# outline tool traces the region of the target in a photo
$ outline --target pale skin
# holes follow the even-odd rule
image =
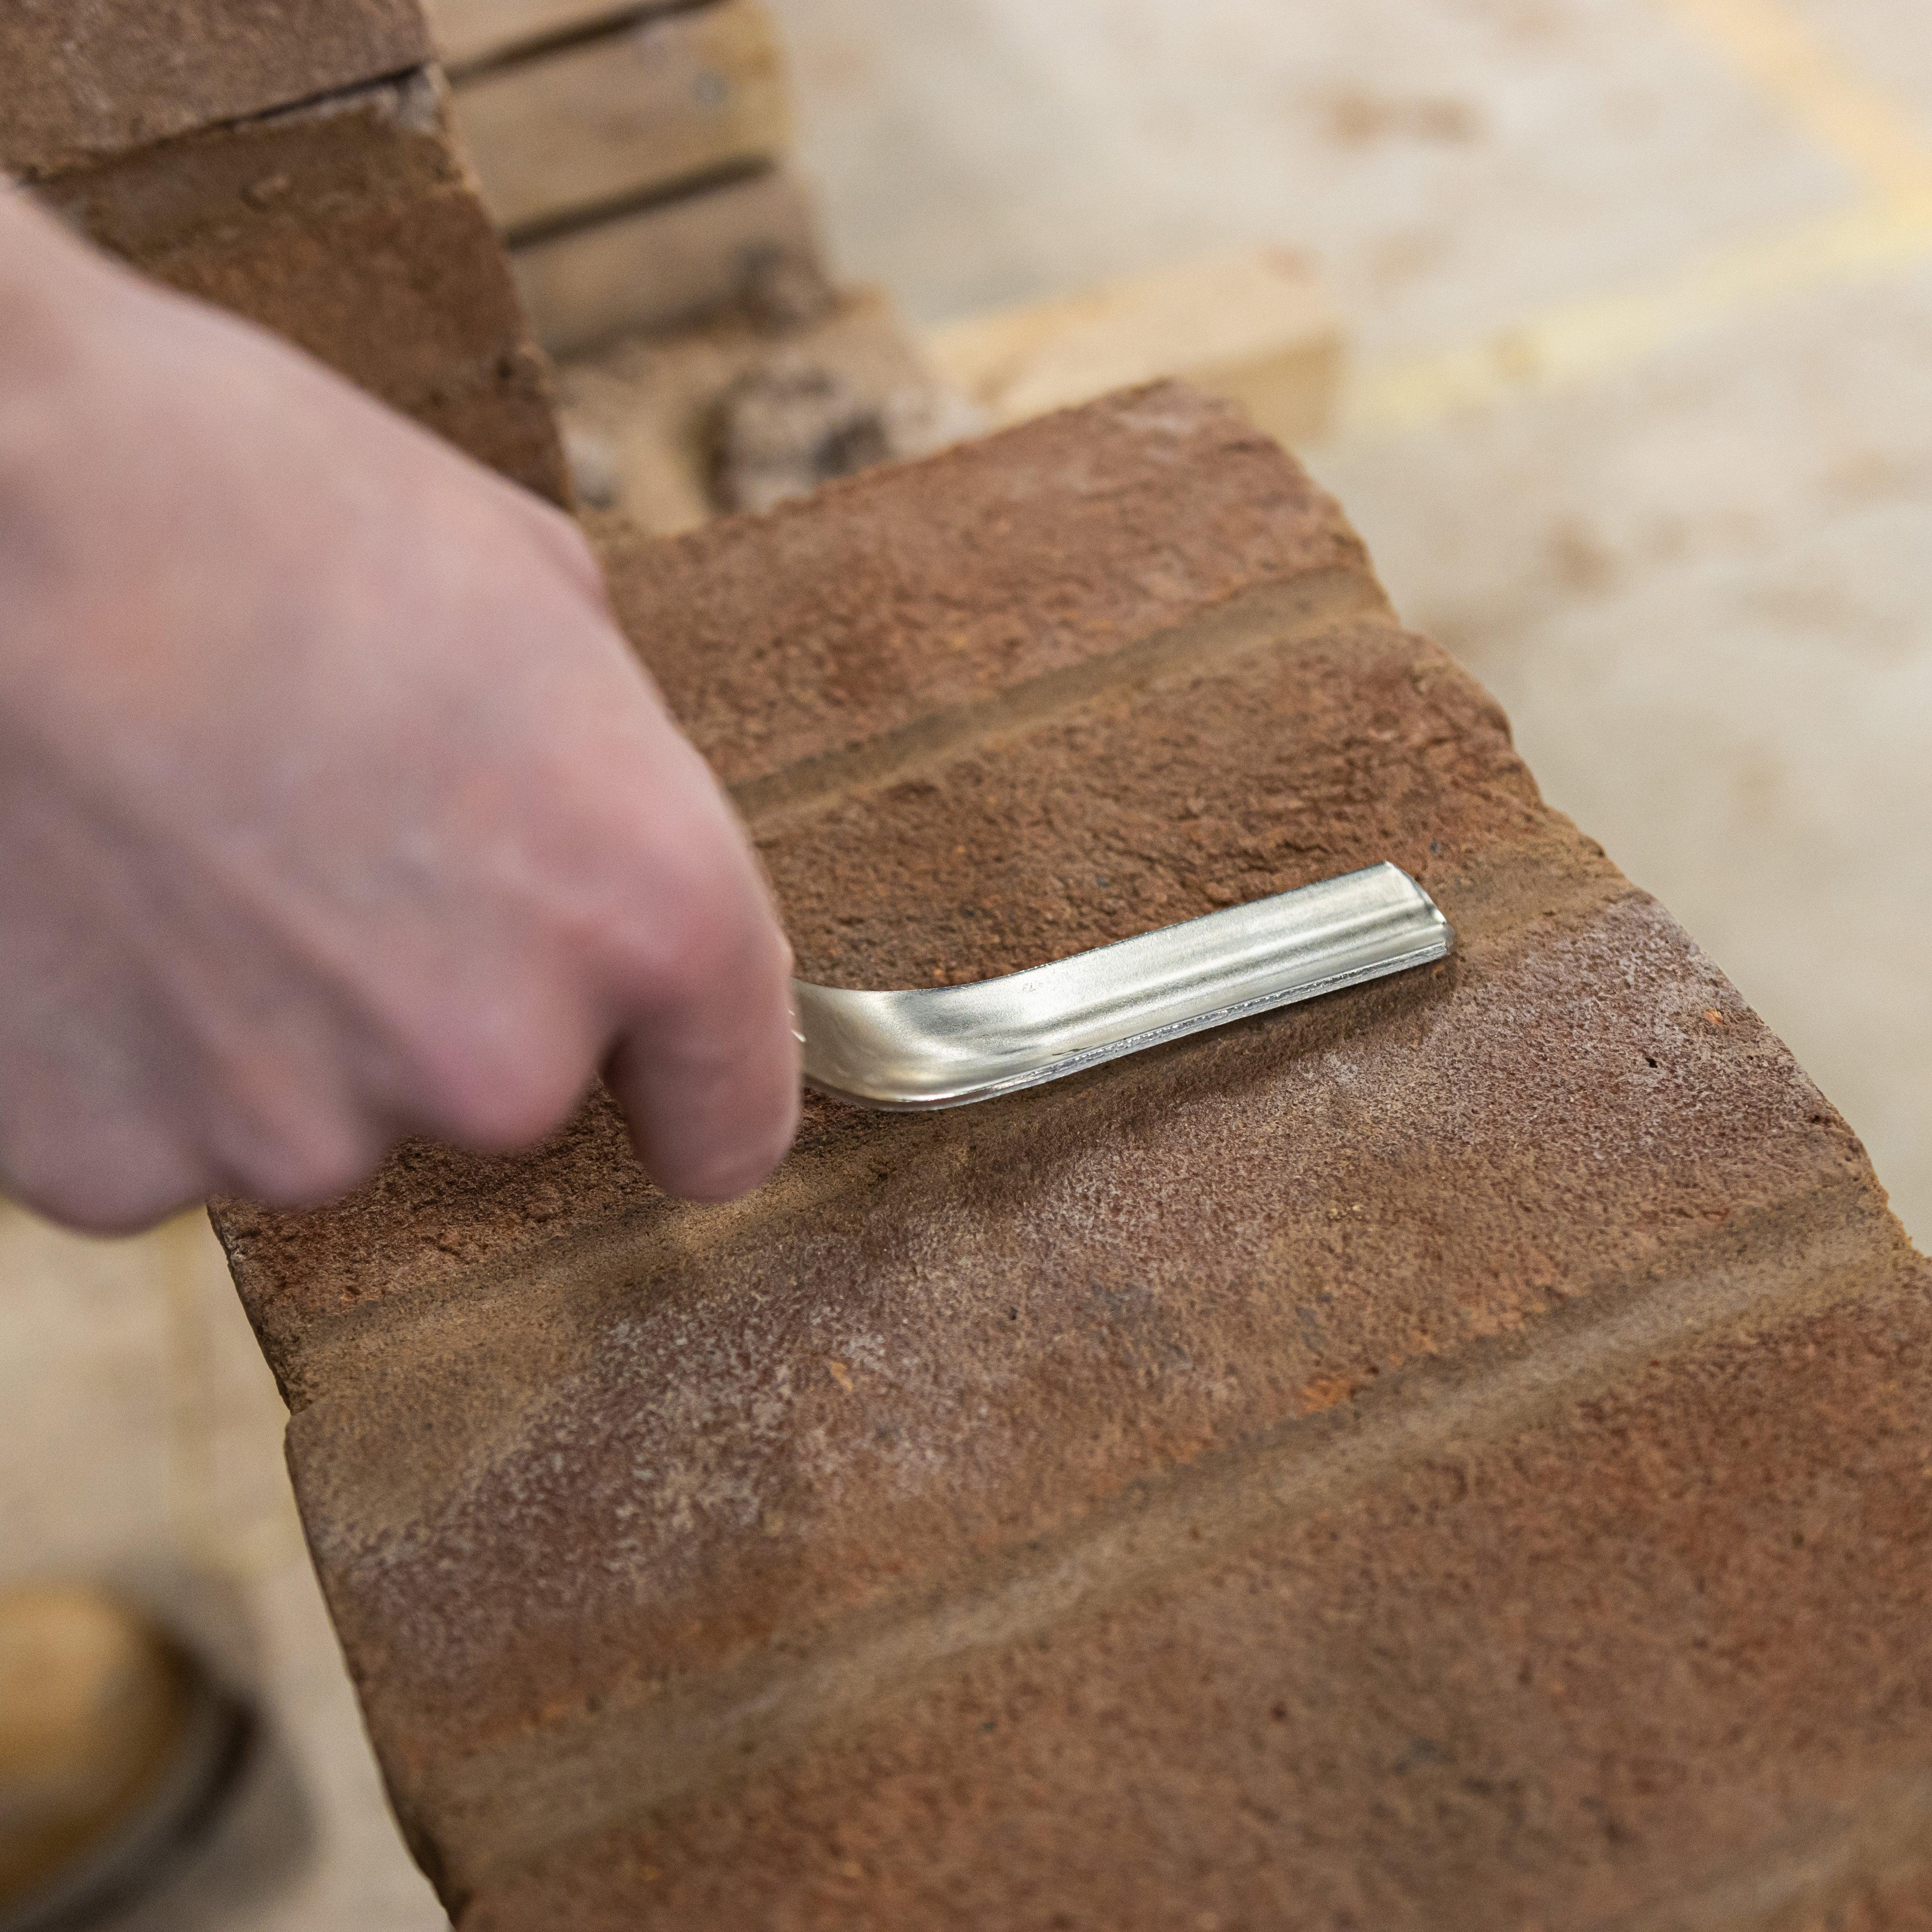
[[[677,731],[609,614],[596,565],[574,524],[262,332],[147,284],[71,239],[0,182],[0,1188],[40,1212],[89,1231],[134,1230],[214,1192],[307,1204],[352,1187],[398,1138],[418,1132],[487,1151],[524,1148],[565,1121],[601,1070],[625,1109],[645,1166],[671,1192],[718,1200],[754,1186],[779,1160],[796,1126],[799,1074],[786,996],[790,957],[743,832],[704,763]]]

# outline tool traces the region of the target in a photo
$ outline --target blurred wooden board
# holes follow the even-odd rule
[[[774,274],[815,272],[820,254],[814,208],[802,184],[786,170],[777,168],[538,240],[512,251],[512,266],[535,332],[554,356],[578,355],[627,332],[662,330],[751,296]]]
[[[668,10],[677,0],[426,0],[425,6],[436,46],[446,66],[454,73],[567,35],[590,31],[646,13]]]
[[[493,218],[513,238],[570,218],[614,208],[778,158],[788,140],[789,106],[782,61],[771,21],[758,0],[717,0],[717,4],[640,20],[633,26],[509,65],[489,68],[455,83],[454,112]]]
[[[922,346],[934,370],[978,406],[994,427],[1008,425],[1161,376],[1176,376],[1240,405],[1266,433],[1288,444],[1318,436],[1333,416],[1343,363],[1343,334],[1312,264],[1286,250],[1270,249],[1205,260],[1062,298],[968,317],[928,332]]]

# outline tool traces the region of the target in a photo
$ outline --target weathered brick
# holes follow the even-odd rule
[[[51,177],[38,184],[42,199],[91,238],[164,282],[260,322],[526,485],[562,501],[568,492],[542,358],[530,340],[502,253],[449,138],[441,90],[432,74],[419,73],[300,107],[163,142],[101,166]]]
[[[1290,1452],[1205,1466],[958,1607],[944,1662],[860,1640],[819,1676],[809,1715],[749,1683],[724,1718],[670,1712],[648,1760],[649,1822],[575,1838],[478,1900],[462,1932],[616,1932],[616,1928],[1346,1927],[1482,1932],[1501,1926],[1708,1928],[1918,1924],[1932,1895],[1924,1446],[1932,1343],[1924,1282],[1880,1282],[1826,1309],[1758,1312],[1748,1265],[1706,1306],[1650,1306],[1616,1322],[1492,1352],[1462,1388],[1393,1377]],[[1869,1892],[1892,1894],[1898,1917],[1838,1917]]]
[[[885,478],[838,484],[814,508],[723,521],[670,544],[613,545],[609,569],[619,611],[686,728],[729,784],[744,786],[1053,675],[1070,674],[1220,604],[1336,574],[1352,586],[1346,594],[1387,609],[1360,543],[1331,500],[1230,410],[1205,410],[1184,392],[1160,388],[1100,410],[1070,412],[1030,426],[1024,435],[968,444]]]
[[[812,1103],[795,1154],[758,1196],[724,1209],[669,1204],[641,1181],[603,1101],[548,1150],[506,1162],[411,1148],[354,1200],[308,1216],[222,1211],[238,1281],[292,1401],[290,1457],[313,1546],[400,1818],[468,1932],[604,1927],[1754,1924],[1930,1884],[1932,1287],[1846,1126],[1708,960],[1536,793],[1494,705],[1438,650],[1399,628],[1334,506],[1230,412],[1168,388],[1118,400],[665,546],[613,550],[616,598],[671,701],[747,807],[806,974],[877,985],[978,976],[1387,856],[1422,878],[1458,928],[1450,961],[977,1109],[908,1119]]]
[[[418,0],[9,0],[0,10],[0,167],[30,179],[94,162],[205,126],[245,118],[422,66],[431,56]]]

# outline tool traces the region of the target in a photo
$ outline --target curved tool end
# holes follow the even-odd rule
[[[1046,1082],[1193,1033],[1440,959],[1452,949],[1454,931],[1428,895],[1400,868],[1386,863],[994,980],[960,986],[871,992],[793,982],[807,1084],[830,1096],[876,1109],[925,1110],[970,1104]]]

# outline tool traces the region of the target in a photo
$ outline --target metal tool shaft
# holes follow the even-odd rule
[[[1397,867],[1386,863],[1000,978],[956,987],[863,992],[794,982],[807,1084],[823,1093],[868,1108],[915,1112],[970,1104],[1052,1080],[1192,1034],[1442,958],[1453,944],[1453,931],[1427,894]]]

